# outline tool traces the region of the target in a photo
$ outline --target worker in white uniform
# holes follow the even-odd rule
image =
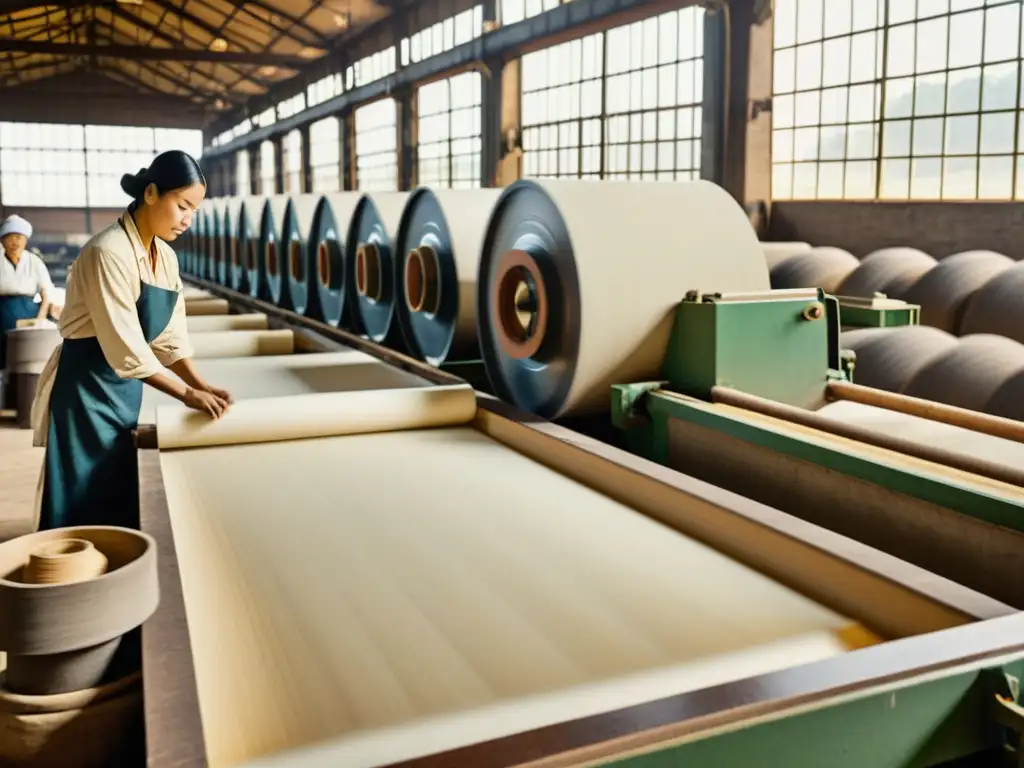
[[[145,383],[214,418],[222,416],[231,401],[230,394],[203,381],[192,364],[181,279],[174,251],[166,244],[186,232],[206,192],[206,181],[197,161],[182,151],[170,151],[157,156],[149,168],[122,177],[121,187],[134,200],[118,221],[88,241],[75,261],[69,280],[59,329],[63,340],[43,371],[32,414],[36,445],[46,445],[40,502],[40,530],[77,525],[137,525],[138,509],[137,455],[132,435],[138,421]]]
[[[17,215],[11,215],[0,226],[0,240],[4,253],[0,261],[0,371],[6,366],[6,334],[17,327],[17,321],[35,319],[44,320],[51,314],[59,317],[60,307],[52,306],[50,301],[53,285],[46,265],[38,255],[27,250],[26,246],[33,232],[31,223]],[[38,294],[42,301],[37,304],[34,297]]]

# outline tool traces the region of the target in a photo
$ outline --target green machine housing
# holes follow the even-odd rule
[[[722,387],[811,412],[826,406],[830,382],[852,381],[856,357],[842,350],[840,330],[856,327],[890,327],[918,323],[919,307],[879,297],[865,300],[829,296],[818,290],[789,290],[741,294],[688,293],[678,306],[659,381],[626,383],[612,387],[611,416],[629,451],[864,543],[1024,610],[1024,494],[893,455],[740,408],[716,406],[713,389]],[[890,727],[913,729],[922,741],[940,724],[948,742],[939,756],[882,754],[880,731],[851,752],[852,765],[938,765],[952,757],[970,754],[982,746],[966,737],[972,723],[989,722],[992,714],[982,702],[983,673],[975,669],[963,688],[937,712],[925,696],[913,700]],[[857,703],[835,706],[833,717],[858,719]],[[996,727],[989,731],[990,747],[1002,736]],[[1019,684],[1011,699],[1019,702]]]

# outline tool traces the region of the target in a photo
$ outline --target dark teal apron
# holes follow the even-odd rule
[[[8,332],[16,328],[18,320],[35,318],[38,314],[39,306],[31,297],[19,295],[2,295],[0,299],[0,371],[6,367],[6,337]]]
[[[64,339],[51,394],[49,424],[45,460],[45,479],[39,530],[82,525],[107,525],[137,527],[139,506],[137,456],[131,432],[137,427],[143,395],[143,382],[139,379],[121,379],[106,361],[97,338]],[[141,327],[147,343],[155,340],[170,323],[179,293],[143,283],[136,306]]]

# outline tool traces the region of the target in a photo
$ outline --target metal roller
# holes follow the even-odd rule
[[[837,288],[838,294],[847,296],[871,297],[879,292],[892,298],[903,299],[907,291],[929,270],[937,264],[936,260],[928,254],[913,248],[898,247],[878,250],[865,257],[857,268],[847,276]]]
[[[346,250],[353,213],[363,194],[358,192],[338,192],[320,197],[313,215],[309,238],[311,264],[316,263],[312,283],[317,295],[317,306],[322,320],[334,326],[350,327],[347,317],[346,287],[348,277]]]
[[[219,284],[224,284],[225,278],[224,240],[226,212],[226,201],[222,198],[211,199],[210,214],[210,236],[207,241],[209,279]]]
[[[253,297],[259,297],[262,256],[260,235],[263,213],[267,199],[263,196],[247,197],[239,211],[238,219],[239,245],[244,266],[241,289]]]
[[[267,198],[263,208],[260,227],[260,242],[258,268],[259,272],[259,288],[258,297],[275,305],[280,302],[283,267],[282,262],[283,255],[279,249],[279,242],[281,226],[289,199],[287,195],[278,195]]]
[[[447,360],[479,359],[476,320],[476,285],[481,249],[490,213],[501,193],[501,189],[435,190],[421,188],[412,193],[405,207],[395,242],[396,282],[399,296],[395,308],[396,318],[411,355],[438,366]]]
[[[761,246],[770,270],[780,261],[795,253],[801,252],[805,252],[811,249],[810,244],[803,242],[761,242]]]
[[[244,202],[242,197],[231,197],[224,200],[222,219],[222,246],[221,250],[224,276],[223,284],[233,290],[238,290],[241,280],[242,273],[241,252],[239,248],[238,225],[239,212]]]
[[[546,417],[607,410],[612,383],[658,379],[677,306],[688,291],[725,292],[768,291],[768,269],[757,238],[743,209],[721,188],[707,181],[668,183],[592,182],[571,180],[519,180],[505,189],[494,207],[482,249],[477,296],[478,324],[482,356],[498,397]]]
[[[311,298],[316,305],[316,294],[311,292],[312,269],[310,255],[312,249],[307,245],[320,196],[316,194],[305,194],[289,198],[283,215],[280,237],[282,255],[287,253],[287,263],[282,280],[279,305],[300,314],[310,314]]]
[[[209,226],[209,213],[210,203],[207,199],[201,204],[196,214],[196,245],[194,265],[192,273],[199,278],[206,279],[207,245]]]
[[[925,273],[901,298],[921,307],[921,323],[955,334],[959,333],[968,299],[988,281],[1013,266],[1014,262],[1006,256],[989,251],[980,250],[964,252],[947,257]]]
[[[902,392],[914,377],[928,364],[957,346],[957,338],[943,331],[925,326],[907,326],[898,328],[867,328],[847,331],[842,334],[842,346],[855,352],[857,356],[853,379],[859,384],[896,393]]]
[[[1024,262],[1018,262],[1009,268],[993,276],[969,298],[960,328],[961,334],[997,334],[1024,343]]]
[[[403,192],[365,194],[358,203],[353,214],[346,250],[346,260],[348,267],[347,300],[351,305],[352,330],[364,334],[373,341],[395,348],[404,348],[400,330],[394,320],[394,311],[397,295],[395,283],[395,256],[392,250],[392,239],[396,233],[409,193]]]
[[[818,247],[792,253],[784,258],[776,260],[774,264],[769,260],[772,287],[777,289],[820,288],[827,292],[834,293],[842,281],[860,265],[857,258],[845,250],[831,247]]]
[[[907,395],[983,412],[991,399],[1008,380],[1024,371],[1024,345],[1000,336],[980,334],[960,338],[956,346],[933,360],[918,372],[902,392]]]

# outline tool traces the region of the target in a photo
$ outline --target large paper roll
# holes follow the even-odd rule
[[[158,445],[162,450],[171,449],[261,443],[467,424],[476,414],[476,394],[468,384],[401,389],[319,393],[280,398],[254,399],[235,402],[218,421],[181,405],[159,406],[156,411]]]
[[[310,287],[313,279],[310,255],[312,250],[308,243],[313,223],[313,218],[322,196],[314,194],[306,194],[290,198],[284,213],[280,238],[283,252],[287,252],[287,266],[282,281],[281,294],[279,303],[281,307],[302,314],[308,314],[311,292]]]
[[[226,299],[211,298],[207,299],[201,298],[190,300],[186,298],[185,305],[186,315],[190,316],[211,315],[226,315],[230,308]]]
[[[195,358],[241,357],[263,355],[286,355],[294,352],[294,331],[286,330],[247,331],[243,330],[210,332],[191,334],[190,338]]]
[[[363,195],[358,192],[340,192],[322,196],[315,213],[310,239],[311,254],[315,254],[315,267],[314,280],[321,319],[334,326],[352,327],[351,322],[345,320],[345,315],[349,308],[346,304],[348,271],[346,259],[346,249],[354,212]]]
[[[196,250],[193,274],[197,277],[203,279],[208,279],[207,269],[208,255],[208,244],[210,225],[210,210],[211,204],[209,200],[204,200],[201,204],[194,217],[196,234]]]
[[[721,292],[768,291],[768,269],[761,247],[744,211],[723,189],[709,182],[595,182],[570,180],[519,180],[504,190],[492,214],[481,258],[477,308],[481,349],[489,378],[498,397],[546,417],[608,410],[611,384],[658,379],[677,306],[688,291]]]
[[[239,234],[239,246],[243,254],[244,270],[242,280],[242,289],[252,297],[259,297],[260,286],[262,257],[261,250],[261,230],[263,214],[267,200],[265,196],[246,197],[239,212],[238,228]]]
[[[448,360],[479,359],[476,322],[476,285],[481,250],[490,214],[501,193],[499,189],[435,190],[420,188],[411,194],[401,219],[395,246],[397,300],[395,304],[395,315],[410,354],[437,366]]]
[[[408,195],[404,192],[382,192],[363,196],[354,211],[346,250],[348,294],[347,300],[351,305],[352,331],[364,334],[375,342],[402,349],[401,333],[394,321],[394,311],[397,295],[394,277],[395,256],[392,251],[392,245]]]
[[[289,200],[288,195],[277,195],[268,198],[263,210],[260,227],[259,271],[260,287],[258,297],[275,305],[279,304],[281,289],[281,282],[283,267],[282,260],[284,256],[280,251],[280,233],[285,211]]]
[[[224,241],[226,219],[227,214],[225,198],[215,198],[210,200],[210,236],[208,240],[208,278],[222,286],[225,282],[226,271],[225,264]]]
[[[203,315],[187,317],[187,327],[190,333],[235,330],[268,330],[268,316],[258,313],[246,313],[248,314],[222,315]]]

